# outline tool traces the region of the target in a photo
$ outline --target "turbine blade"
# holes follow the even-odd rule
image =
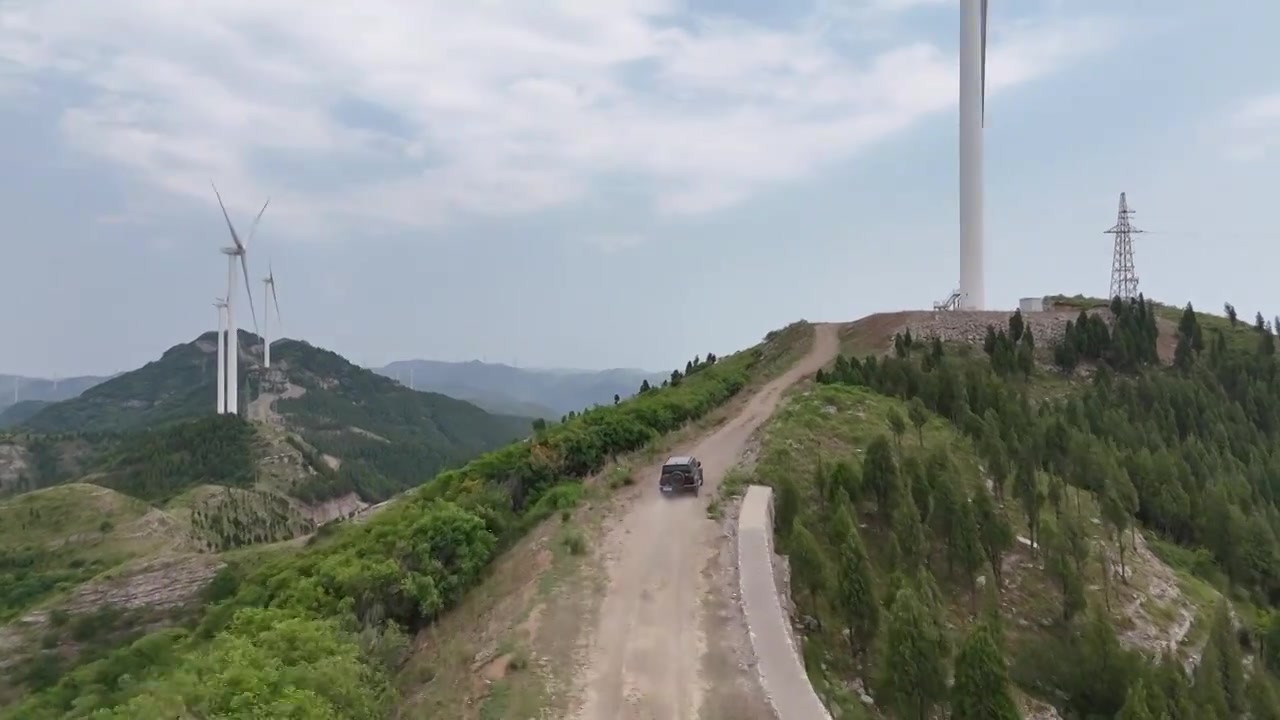
[[[229,229],[233,240],[237,247],[244,248],[235,229],[230,220],[224,204],[215,184],[211,181],[211,186],[212,186]]]
[[[985,89],[986,67],[987,44],[988,24],[988,0],[981,0],[981,28],[980,37],[981,59],[980,92],[980,126],[985,128]]]
[[[240,256],[241,263],[246,285],[246,290],[251,310],[251,314],[254,324],[254,330],[256,334],[260,334],[256,319],[256,312],[252,296],[252,284],[249,278],[246,255],[242,254]]]
[[[270,283],[272,298],[276,310],[277,322],[277,335],[279,330],[279,326],[282,324],[276,291],[274,280]]]
[[[245,241],[246,244],[251,241],[256,233],[257,228],[263,214],[269,203],[269,197],[255,218],[251,228],[250,232]]]

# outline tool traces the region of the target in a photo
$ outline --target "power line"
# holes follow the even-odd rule
[[[1252,232],[1228,232],[1214,231],[1210,232],[1194,231],[1145,230],[1143,234],[1154,235],[1184,237],[1200,239],[1254,239],[1280,241],[1280,234],[1271,234]]]

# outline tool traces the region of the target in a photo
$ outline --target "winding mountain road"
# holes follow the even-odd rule
[[[770,417],[788,388],[828,363],[838,351],[838,325],[817,323],[812,347],[807,354],[786,372],[760,389],[730,421],[676,454],[692,454],[703,461],[705,476],[701,497],[664,498],[652,478],[658,477],[660,466],[643,469],[637,477],[644,490],[611,528],[604,543],[607,588],[594,629],[588,628],[589,659],[576,681],[581,704],[573,715],[578,720],[761,720],[772,716],[741,650],[748,639],[739,614],[722,610],[736,589],[731,566],[725,571],[721,550],[726,540],[717,522],[708,518],[706,510],[725,473],[739,461],[752,434]],[[726,691],[728,684],[750,689],[744,692]],[[789,646],[767,652],[792,652]]]

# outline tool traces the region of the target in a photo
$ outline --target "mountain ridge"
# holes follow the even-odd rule
[[[50,403],[73,398],[92,387],[115,377],[121,373],[109,375],[83,375],[57,379],[0,373],[0,413],[18,403],[34,401]],[[18,402],[14,402],[15,394]]]
[[[241,405],[247,418],[282,427],[307,444],[317,457],[317,466],[333,472],[309,484],[308,499],[321,501],[355,492],[366,502],[375,502],[426,480],[436,473],[532,432],[530,417],[490,413],[469,402],[436,393],[412,391],[383,376],[357,366],[336,353],[300,340],[282,339],[272,343],[273,366],[269,370],[260,365],[260,339],[251,333],[240,331]],[[207,332],[164,351],[158,359],[92,387],[77,397],[44,407],[8,430],[43,435],[151,432],[213,417],[215,409],[217,332]]]
[[[477,360],[457,362],[417,359],[394,361],[373,371],[407,385],[412,382],[415,389],[432,391],[472,402],[493,412],[508,413],[515,411],[546,419],[556,419],[570,412],[577,412],[597,404],[612,404],[616,395],[621,399],[634,395],[645,380],[654,386],[668,377],[670,373],[620,368],[594,370],[523,368],[500,363],[488,363]]]

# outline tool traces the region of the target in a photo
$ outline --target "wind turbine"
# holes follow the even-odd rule
[[[964,310],[983,310],[985,305],[983,189],[983,129],[985,125],[985,74],[988,18],[988,0],[961,0],[959,109],[960,281],[958,307]]]
[[[226,347],[225,324],[226,311],[228,304],[223,298],[215,298],[213,305],[217,308],[218,314],[217,378],[217,413],[221,414],[226,412]]]
[[[270,330],[270,307],[264,307],[263,346],[264,368],[270,368],[270,347],[271,343]],[[275,309],[275,313],[278,326],[280,322],[280,315],[273,271],[269,263],[269,272],[267,277],[263,279],[264,289],[264,302],[269,291]]]
[[[245,282],[245,290],[248,297],[255,329],[257,333],[256,311],[253,304],[247,262],[247,243],[253,236],[269,201],[264,205],[255,218],[248,237],[242,242],[230,219],[215,184],[213,187],[233,241],[233,246],[221,248],[221,252],[228,256],[228,289],[226,299],[227,336],[226,367],[226,413],[238,414],[238,364],[239,356],[238,333],[234,313],[237,284],[236,267],[238,258]]]

